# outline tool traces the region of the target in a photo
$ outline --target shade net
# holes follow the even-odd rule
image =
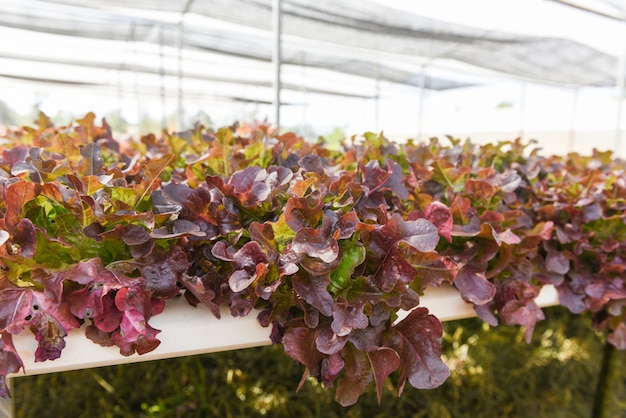
[[[358,0],[282,0],[282,59],[285,64],[324,69],[340,73],[438,90],[467,86],[468,82],[461,79],[422,76],[420,68],[442,60],[462,63],[527,81],[568,86],[610,86],[615,84],[617,58],[579,43],[564,39],[515,35],[444,22],[392,9],[376,3]],[[92,1],[66,0],[47,1],[29,0],[18,1],[0,0],[0,26],[73,37],[113,40],[123,42],[149,42],[174,47],[267,62],[272,60],[272,0],[192,0],[175,2],[168,0],[96,0]],[[202,16],[207,24],[188,24],[183,16]],[[56,57],[59,62],[71,60],[74,65],[91,65],[75,57]],[[23,53],[21,59],[38,59]],[[106,64],[119,69],[119,63]]]

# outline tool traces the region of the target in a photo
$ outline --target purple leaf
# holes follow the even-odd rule
[[[502,232],[498,233],[497,234],[497,241],[502,243],[509,244],[517,244],[521,242],[521,240],[519,236],[518,236],[509,229],[506,230]]]
[[[616,328],[607,336],[607,341],[617,348],[619,350],[626,350],[626,325],[624,322],[620,322]]]
[[[138,245],[146,243],[150,239],[150,235],[144,227],[137,225],[130,224],[125,226],[124,231],[121,237],[124,242],[128,245]]]
[[[299,362],[305,366],[305,371],[302,379],[298,387],[298,391],[302,387],[308,375],[319,376],[321,371],[321,361],[325,356],[317,350],[315,342],[316,332],[301,324],[296,322],[285,330],[282,341],[285,353],[295,360]]]
[[[358,215],[353,211],[351,211],[340,217],[336,226],[340,231],[339,239],[346,239],[350,238],[356,229],[359,221]]]
[[[383,191],[385,190],[390,191],[402,199],[408,199],[408,192],[403,183],[402,167],[398,163],[391,161],[387,161],[387,170],[381,169],[377,160],[370,160],[367,164],[360,167],[363,173],[364,185],[369,189],[369,193],[379,190]]]
[[[131,255],[133,258],[140,259],[149,257],[152,253],[155,248],[156,242],[151,239],[146,242],[142,244],[129,246]]]
[[[121,354],[125,356],[132,355],[135,351],[139,354],[143,354],[155,349],[161,342],[155,337],[160,331],[153,328],[148,324],[148,320],[152,317],[154,309],[151,299],[151,292],[145,290],[140,287],[141,283],[137,282],[130,287],[123,287],[116,292],[115,299],[115,305],[122,314],[122,319],[120,325],[119,330],[112,334],[112,339],[120,349]],[[156,310],[162,310],[162,306],[158,306]]]
[[[570,263],[568,258],[564,256],[562,252],[560,252],[553,248],[549,248],[547,253],[546,260],[546,269],[550,272],[565,275],[563,274],[567,274],[570,268]]]
[[[85,330],[85,334],[88,339],[97,344],[103,347],[110,347],[115,346],[115,343],[111,337],[111,332],[105,332],[98,329],[95,325],[91,324],[91,325],[87,326]]]
[[[55,360],[61,356],[61,352],[65,346],[65,338],[70,330],[79,327],[79,322],[70,312],[69,306],[57,304],[55,300],[50,299],[45,293],[37,292],[33,292],[31,328],[37,329],[36,338],[38,342],[38,347],[35,353],[35,361]]]
[[[102,157],[102,150],[100,146],[93,142],[85,145],[80,148],[80,153],[83,158],[81,164],[80,168],[83,175],[93,175],[97,176],[103,173],[104,161]]]
[[[193,222],[183,219],[178,219],[173,222],[172,232],[178,236],[183,236],[187,235],[191,236],[202,237],[206,236],[206,233],[202,232],[199,225]]]
[[[267,222],[266,223],[252,222],[249,227],[250,238],[257,242],[268,255],[273,262],[278,258],[278,245],[275,239],[274,230],[271,224]]]
[[[362,329],[367,327],[369,323],[368,318],[363,311],[364,303],[362,303],[351,305],[345,298],[339,297],[335,303],[333,309],[333,322],[331,323],[331,327],[334,333],[339,336],[348,336],[353,329]]]
[[[285,221],[292,230],[297,232],[303,227],[313,227],[317,225],[323,213],[325,190],[316,190],[306,197],[290,197],[284,207]]]
[[[35,353],[35,361],[40,362],[48,360],[54,360],[60,357],[63,349],[67,345],[64,339],[67,335],[67,333],[63,327],[52,317],[48,317],[47,320],[41,322],[38,326],[35,336],[38,343],[38,347]]]
[[[546,319],[542,311],[533,300],[526,301],[525,303],[520,300],[510,300],[500,311],[500,317],[505,325],[519,325],[527,327],[524,334],[526,342],[530,343],[536,322]]]
[[[2,162],[10,167],[20,162],[24,162],[28,154],[29,148],[23,145],[17,145],[9,149],[2,149]]]
[[[186,289],[190,292],[201,302],[207,307],[216,318],[220,319],[221,315],[219,305],[214,301],[216,296],[215,292],[211,289],[205,286],[200,277],[183,275],[181,282]]]
[[[168,253],[162,254],[157,254],[152,257],[144,264],[139,265],[139,269],[144,277],[146,289],[150,290],[154,292],[154,297],[167,299],[176,296],[179,291],[177,283],[182,276],[187,270],[190,264],[187,258],[186,252],[179,246],[174,246]]]
[[[435,201],[426,206],[423,217],[435,225],[440,235],[445,238],[449,242],[451,242],[451,235],[453,224],[453,217],[449,208],[442,203],[437,201]]]
[[[335,398],[338,403],[345,407],[355,404],[360,396],[364,393],[367,386],[372,379],[371,366],[365,353],[355,349],[351,345],[347,345],[341,353],[345,363],[345,375],[339,382],[337,388]]]
[[[14,233],[13,240],[14,243],[19,245],[21,257],[30,258],[34,256],[36,248],[36,238],[37,236],[35,227],[29,219],[25,218],[19,222]]]
[[[491,326],[494,327],[498,325],[498,320],[493,311],[492,310],[495,303],[491,302],[483,305],[474,305],[474,309],[476,312],[478,317]]]
[[[246,289],[256,280],[263,280],[269,268],[269,260],[256,241],[250,241],[246,243],[238,250],[232,247],[228,248],[225,242],[219,241],[214,246],[212,250],[212,255],[221,260],[232,262],[233,266],[233,271],[230,276],[228,282],[231,289],[235,293],[240,292]]]
[[[382,262],[392,248],[402,242],[407,244],[419,251],[424,252],[429,252],[434,251],[438,243],[439,239],[437,228],[429,221],[425,219],[418,219],[414,221],[404,221],[397,212],[384,226],[376,228],[369,233],[369,251],[374,257],[373,263],[377,264]]]
[[[321,175],[325,174],[324,169],[321,158],[315,154],[307,154],[299,160],[298,163],[300,167],[309,172],[314,172]]]
[[[244,206],[250,207],[265,201],[271,196],[272,188],[265,181],[268,177],[265,169],[257,166],[251,166],[233,174],[230,181],[233,186],[233,192]]]
[[[114,295],[113,291],[122,286],[112,286],[102,282],[94,282],[92,284],[69,294],[67,298],[72,314],[81,319],[92,319],[94,324],[100,331],[107,332],[111,332],[118,328],[122,318],[122,314],[115,308]]]
[[[481,231],[481,223],[480,219],[476,216],[471,216],[467,224],[460,225],[454,224],[452,228],[451,235],[461,237],[470,237],[477,236]]]
[[[376,282],[377,284],[383,292],[390,292],[395,288],[397,283],[406,284],[410,283],[418,276],[418,270],[411,265],[407,260],[406,252],[404,252],[397,247],[391,249],[384,261],[380,266],[376,274]]]
[[[168,227],[163,227],[157,228],[150,233],[150,237],[157,239],[166,239],[179,238],[188,236],[197,237],[206,237],[207,233],[201,230],[201,226],[200,225],[190,221],[182,219],[178,219],[173,223],[172,232],[169,232]]]
[[[161,342],[155,337],[160,331],[155,329],[148,325],[145,316],[137,310],[132,309],[125,312],[118,331],[114,332],[111,337],[113,341],[120,349],[120,355],[129,356],[135,353],[144,354],[156,349]]]
[[[393,327],[388,337],[387,345],[395,350],[400,356],[400,362],[399,393],[403,390],[405,382],[408,380],[411,385],[418,389],[432,389],[441,385],[450,376],[450,371],[441,358],[442,347],[441,340],[443,330],[440,322],[435,316],[428,314],[427,308],[416,308],[405,318]]]
[[[415,291],[422,292],[426,286],[439,287],[444,280],[452,285],[457,273],[457,265],[452,261],[450,257],[444,256],[433,252],[427,253],[413,251],[406,256],[411,265],[417,269],[418,275],[416,279],[411,286]],[[420,288],[416,287],[415,284],[419,284]]]
[[[257,281],[255,288],[255,292],[257,296],[267,301],[270,297],[278,288],[282,283],[281,279],[278,278],[274,280],[269,282],[266,280],[261,281]],[[272,266],[268,267],[264,264],[257,264],[256,275],[258,277],[264,277],[267,279],[270,267]]]
[[[230,312],[233,317],[243,317],[248,315],[252,310],[254,306],[255,300],[251,298],[249,293],[244,291],[245,292],[232,293],[228,300]]]
[[[331,328],[325,327],[318,331],[315,341],[316,346],[318,350],[322,353],[331,355],[340,352],[343,348],[348,340],[348,336],[339,336],[335,334]]]
[[[358,350],[365,351],[370,351],[375,350],[379,347],[380,343],[380,330],[383,328],[379,326],[377,329],[372,327],[368,327],[363,329],[356,329],[352,331],[348,337],[348,339]]]
[[[305,254],[311,257],[318,258],[325,263],[330,263],[336,260],[339,254],[338,242],[334,236],[330,235],[330,228],[323,227],[319,229],[304,227],[298,230],[292,242],[291,249],[295,252],[301,254]],[[324,223],[326,225],[326,218]]]
[[[324,315],[329,317],[333,315],[333,311],[334,301],[332,296],[327,289],[330,282],[329,276],[313,276],[304,272],[297,272],[292,278],[292,284],[295,292],[308,303],[316,308]]]
[[[13,288],[0,289],[0,332],[8,332],[12,334],[18,334],[26,327],[30,327],[33,331],[39,344],[35,354],[35,361],[53,360],[59,357],[65,345],[65,337],[69,330],[76,328],[80,325],[75,317],[71,314],[67,305],[59,305],[43,293],[29,289]]]
[[[155,348],[159,343],[155,336],[158,331],[149,326],[147,322],[151,316],[160,312],[163,308],[163,302],[152,298],[153,291],[145,289],[145,281],[142,277],[130,278],[119,272],[113,272],[103,267],[101,260],[97,260],[79,264],[67,278],[79,282],[85,282],[86,286],[81,290],[75,291],[69,294],[67,299],[73,314],[80,318],[92,318],[94,325],[98,331],[93,330],[90,334],[96,341],[100,340],[106,345],[112,341],[120,347],[120,352],[124,355],[129,355],[134,352],[145,353]],[[82,275],[90,272],[94,274],[90,279]],[[109,338],[106,333],[111,333]]]
[[[496,292],[496,288],[493,283],[492,283],[486,279],[484,267],[480,265],[466,264],[458,272],[453,283],[461,293],[464,300],[471,302],[477,305],[483,305],[494,299]]]
[[[400,367],[400,358],[397,352],[390,348],[382,347],[375,350],[366,352],[369,359],[373,373],[375,383],[376,387],[378,404],[381,404],[383,387],[384,382],[389,375]]]
[[[323,359],[321,365],[321,376],[322,382],[325,388],[329,388],[333,386],[333,383],[339,374],[343,370],[345,363],[339,353],[335,353]]]
[[[278,188],[288,183],[293,175],[292,171],[283,167],[272,166],[267,169],[257,166],[249,166],[242,170],[235,172],[227,183],[217,176],[207,176],[207,184],[217,187],[224,196],[235,199],[243,206],[249,208],[257,208],[262,202],[270,201]]]
[[[7,332],[0,332],[0,398],[7,398],[11,396],[9,388],[6,382],[6,377],[8,374],[17,373],[19,370],[24,368],[23,363],[13,344],[12,335]]]
[[[576,293],[569,284],[563,284],[559,286],[557,288],[559,296],[559,303],[569,309],[571,313],[579,314],[585,311],[586,307],[585,300],[585,293]]]
[[[178,205],[183,213],[188,212],[194,215],[201,215],[206,213],[212,198],[211,194],[207,188],[200,187],[195,189],[183,184],[171,183],[163,187],[162,191],[163,195],[163,200],[158,202],[165,207],[174,204]]]

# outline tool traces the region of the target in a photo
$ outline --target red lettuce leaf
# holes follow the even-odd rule
[[[500,311],[500,318],[505,325],[520,325],[526,327],[524,335],[527,343],[530,343],[536,323],[545,319],[545,317],[542,311],[533,300],[526,301],[516,300],[510,300]]]
[[[369,323],[368,317],[364,314],[364,303],[350,303],[344,298],[338,296],[333,308],[333,320],[331,324],[331,328],[336,335],[341,336],[346,336],[354,329],[362,329],[367,327]]]
[[[80,166],[79,167],[81,174],[86,176],[91,175],[97,176],[103,173],[104,164],[104,160],[102,156],[102,151],[101,147],[97,144],[92,142],[85,145],[80,148],[80,153],[83,158]]]
[[[62,351],[65,346],[65,338],[69,330],[79,327],[79,321],[71,314],[68,305],[59,305],[44,293],[35,291],[31,289],[9,288],[0,289],[0,332],[7,332],[13,334],[17,334],[27,327],[32,329],[38,342],[38,347],[35,353],[35,361],[53,360],[60,357]]]
[[[232,247],[227,247],[226,242],[220,241],[213,246],[212,255],[221,260],[231,262],[233,267],[233,272],[229,275],[228,283],[232,291],[237,293],[246,289],[256,280],[261,281],[264,279],[269,267],[269,261],[259,244],[255,241],[250,241],[245,244],[238,250]]]
[[[295,360],[299,362],[305,366],[305,370],[297,390],[300,390],[309,375],[316,376],[320,376],[321,370],[321,361],[326,356],[317,350],[315,342],[316,336],[316,332],[305,325],[301,322],[297,321],[292,324],[286,329],[282,339],[282,343],[284,347],[285,353]]]
[[[408,250],[403,250],[397,247],[391,249],[380,266],[376,274],[376,282],[379,288],[385,292],[389,292],[396,288],[397,283],[406,284],[411,283],[418,275],[418,271],[407,259],[407,254]]]
[[[330,278],[327,276],[314,276],[304,272],[297,272],[292,278],[292,286],[297,295],[303,299],[309,304],[313,306],[317,309],[324,315],[329,317],[333,315],[334,300],[328,289],[330,282]]]
[[[324,218],[321,228],[317,229],[306,227],[300,228],[296,233],[291,244],[291,250],[299,254],[305,254],[310,257],[318,258],[325,263],[330,263],[336,260],[339,254],[339,248],[337,240],[340,234],[340,230],[335,228],[338,220],[336,215],[333,212],[327,211]]]
[[[9,388],[6,381],[6,376],[9,374],[16,373],[25,367],[16,349],[13,344],[11,333],[6,332],[0,332],[0,398],[7,398],[11,396]]]
[[[368,231],[369,227],[360,224],[359,228],[369,232],[369,237],[364,237],[364,241],[368,242],[368,253],[371,257],[371,262],[376,265],[380,265],[392,250],[394,248],[401,243],[405,243],[419,251],[424,252],[429,252],[434,251],[439,241],[439,237],[437,229],[431,222],[425,219],[419,219],[412,221],[404,221],[397,213],[392,216],[390,220],[381,227],[378,227]]]
[[[389,375],[400,367],[401,360],[397,352],[388,347],[381,347],[371,351],[367,351],[367,355],[372,369],[377,393],[377,399],[379,404],[381,404],[383,387],[384,382]]]
[[[195,298],[206,306],[216,318],[220,319],[221,315],[219,305],[215,302],[216,294],[212,289],[206,287],[200,277],[194,276],[183,275],[182,279],[180,282],[187,290],[187,291],[192,293]]]
[[[360,396],[364,393],[367,386],[372,379],[371,366],[368,360],[366,353],[355,349],[352,345],[348,344],[341,353],[345,363],[345,374],[338,384],[336,391],[335,398],[338,403],[345,407],[355,404]]]
[[[41,187],[39,184],[26,181],[19,181],[12,184],[6,189],[5,194],[6,210],[4,216],[5,224],[9,233],[13,233],[22,218],[22,211],[27,202],[32,200],[41,193]]]
[[[391,328],[386,337],[386,346],[395,350],[400,355],[399,380],[399,392],[401,393],[407,380],[414,387],[418,389],[432,389],[441,385],[450,375],[449,369],[441,359],[442,346],[441,341],[443,330],[440,322],[435,316],[428,314],[427,308],[416,308],[405,318]]]
[[[425,211],[419,211],[413,212],[409,215],[408,220],[415,220],[421,218],[423,218],[429,221],[437,227],[438,233],[449,242],[452,240],[451,235],[453,224],[453,217],[452,213],[448,207],[442,203],[437,201],[428,204],[424,210]]]
[[[159,312],[163,308],[162,304],[154,305],[150,297],[150,293],[142,289],[140,284],[130,287],[123,287],[116,293],[115,300],[115,304],[117,308],[122,314],[122,319],[118,330],[112,333],[112,338],[115,343],[120,349],[120,353],[125,356],[129,356],[135,352],[139,354],[144,354],[155,349],[161,342],[155,337],[160,331],[153,328],[148,324],[149,318],[153,315],[153,311]]]
[[[297,232],[304,227],[316,227],[323,214],[325,189],[313,190],[307,197],[293,197],[289,198],[284,207],[285,221],[292,230]]]
[[[340,336],[336,334],[331,328],[327,327],[322,327],[317,333],[315,341],[316,347],[320,352],[326,354],[330,355],[338,353],[342,350],[348,340],[348,336]]]
[[[471,302],[477,305],[483,305],[492,300],[496,294],[496,288],[494,284],[487,280],[485,276],[485,265],[467,264],[460,268],[454,280],[454,284],[460,292],[464,300]]]
[[[369,195],[377,191],[391,191],[401,199],[408,199],[408,192],[403,183],[402,167],[397,162],[388,161],[386,170],[381,168],[377,160],[371,160],[366,164],[361,166],[363,181],[363,185],[367,187]]]
[[[92,330],[87,336],[95,338],[93,342],[100,342],[108,346],[112,340],[120,349],[121,354],[127,356],[135,352],[141,354],[151,351],[161,343],[155,338],[158,332],[148,324],[149,319],[163,310],[164,304],[163,300],[153,299],[153,291],[147,288],[145,279],[141,277],[133,278],[125,276],[119,271],[112,271],[104,267],[100,259],[93,259],[75,266],[66,277],[69,280],[84,284],[85,288],[71,292],[67,298],[70,308],[75,316],[82,319],[91,318],[97,330]],[[94,275],[88,277],[89,272]]]
[[[139,264],[139,268],[145,280],[145,288],[152,291],[154,297],[167,299],[178,295],[179,289],[177,284],[180,280],[182,276],[188,269],[190,264],[187,258],[186,252],[179,246],[174,246],[171,250],[163,254],[159,253],[153,254],[150,258]]]

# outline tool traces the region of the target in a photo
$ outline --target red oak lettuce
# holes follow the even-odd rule
[[[103,346],[117,346],[123,356],[151,351],[161,343],[149,319],[166,309],[166,301],[181,294],[191,305],[204,304],[219,319],[223,307],[238,317],[256,312],[261,325],[271,327],[271,339],[305,367],[301,385],[311,376],[329,388],[336,388],[336,400],[343,405],[354,404],[373,380],[380,403],[385,379],[393,379],[400,394],[408,383],[419,390],[441,386],[450,373],[441,358],[442,323],[419,304],[421,295],[446,281],[488,324],[522,325],[529,340],[543,313],[534,300],[544,284],[556,286],[562,304],[575,313],[592,312],[595,327],[608,331],[608,340],[620,349],[626,348],[626,179],[624,163],[596,150],[591,156],[542,157],[519,141],[479,146],[450,138],[450,146],[433,139],[429,143],[394,145],[383,136],[369,133],[345,143],[342,150],[331,150],[321,142],[312,145],[292,133],[280,135],[264,124],[238,125],[213,131],[199,125],[187,132],[146,135],[137,140],[118,144],[105,121],[99,127],[91,113],[67,127],[54,127],[43,114],[36,125],[7,132],[0,149],[0,396],[10,395],[3,378],[24,368],[11,336],[29,329],[38,343],[36,361],[53,360],[61,355],[68,330],[83,327],[88,338]]]

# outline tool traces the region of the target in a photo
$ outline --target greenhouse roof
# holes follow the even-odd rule
[[[434,66],[461,65],[527,81],[570,86],[610,86],[615,84],[618,61],[616,56],[571,39],[548,36],[536,36],[475,27],[436,19],[416,14],[419,10],[402,10],[378,1],[346,0],[282,0],[282,59],[284,64],[322,69],[349,75],[439,90],[471,85],[464,78],[429,75],[423,80],[420,68]],[[56,44],[75,38],[116,42],[127,45],[131,42],[154,44],[163,48],[161,65],[155,67],[141,62],[130,65],[128,56],[105,57],[105,50],[98,61],[78,49],[71,55],[40,55],[4,44],[0,49],[0,58],[22,61],[96,67],[102,69],[125,69],[162,75],[177,75],[175,66],[162,65],[178,48],[213,57],[225,56],[265,63],[272,59],[272,0],[191,0],[176,2],[165,0],[98,0],[94,1],[72,0],[24,0],[18,1],[0,0],[0,27],[17,31],[11,36],[20,37],[26,32],[61,36],[41,38]],[[197,71],[185,69],[185,76],[208,80],[259,83],[258,77],[240,77],[235,74],[214,74],[199,67]],[[321,92],[359,95],[338,87],[311,86]],[[90,80],[73,80],[66,81],[90,84]],[[5,66],[4,76],[17,77],[21,74],[8,74]],[[604,1],[605,6],[615,7],[612,1]]]

